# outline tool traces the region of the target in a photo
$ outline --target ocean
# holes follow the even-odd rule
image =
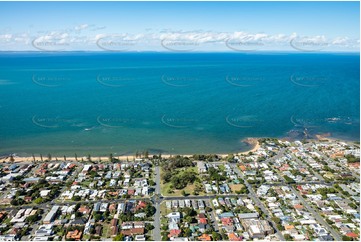
[[[360,72],[359,53],[278,53],[274,52],[226,53],[118,53],[96,52],[20,53],[2,52],[0,58],[0,154],[15,153],[19,155],[43,154],[64,155],[107,155],[111,153],[118,155],[133,154],[137,151],[147,150],[156,154],[229,153],[243,151],[251,147],[242,141],[248,137],[272,137],[296,139],[311,138],[318,134],[328,134],[332,137],[349,140],[360,140]]]

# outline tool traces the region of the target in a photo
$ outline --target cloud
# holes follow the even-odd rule
[[[0,35],[0,41],[7,42],[9,42],[13,40],[13,35],[11,34],[4,34]]]
[[[87,29],[89,26],[88,24],[83,24],[76,26],[73,28],[77,31],[79,31]]]
[[[229,50],[225,44],[227,41],[233,43],[249,44],[251,43],[258,44],[261,50],[293,50],[290,42],[297,42],[298,45],[323,45],[325,50],[330,49],[348,50],[352,49],[359,50],[359,39],[353,38],[346,36],[341,36],[331,39],[324,35],[304,36],[297,33],[292,33],[288,34],[282,33],[271,34],[264,32],[258,32],[234,31],[230,32],[195,30],[182,30],[162,29],[160,30],[148,29],[143,32],[133,33],[110,33],[106,31],[106,27],[93,24],[84,23],[62,30],[41,31],[33,29],[33,33],[26,32],[20,33],[7,32],[0,34],[0,50],[6,50],[10,49],[17,50],[27,49],[31,48],[31,43],[37,43],[45,45],[61,45],[63,50],[99,50],[96,44],[99,39],[108,39],[124,41],[137,41],[136,47],[142,50],[163,50],[160,43],[165,40],[170,41],[180,41],[196,43],[205,50],[211,51],[217,49]]]

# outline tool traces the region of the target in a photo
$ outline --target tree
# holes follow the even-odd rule
[[[116,235],[113,239],[113,241],[123,241],[124,239],[124,235],[123,234],[120,234]]]
[[[163,179],[165,183],[169,182],[171,180],[172,176],[172,172],[168,171],[167,171],[163,173],[162,176]]]
[[[75,201],[80,201],[81,199],[81,197],[79,196],[73,196],[72,200]]]
[[[151,217],[155,214],[156,210],[156,208],[149,203],[148,202],[145,208],[145,212],[147,217]]]
[[[215,232],[212,232],[212,235],[213,241],[219,241],[223,238],[222,237],[219,233]]]
[[[143,153],[145,158],[148,158],[149,156],[149,151],[147,150],[145,150],[144,153]]]
[[[277,224],[281,224],[281,219],[277,217],[273,217],[272,220]]]
[[[185,217],[195,217],[193,216],[197,215],[196,211],[191,208],[185,207],[184,209],[183,207],[183,212],[185,215]]]
[[[93,217],[95,221],[100,221],[102,219],[102,215],[98,213],[94,213],[96,214],[93,214]]]
[[[37,221],[38,221],[39,217],[38,219],[38,214],[36,214],[28,216],[25,220],[27,221],[25,222],[33,223]]]
[[[18,200],[14,199],[9,203],[13,206],[15,206],[19,205],[19,204]]]
[[[185,237],[190,237],[192,234],[192,232],[190,228],[188,226],[186,229],[185,227],[184,234]]]
[[[288,234],[284,234],[284,237],[286,241],[292,241],[293,240],[291,236]]]
[[[342,236],[342,241],[352,241],[353,239],[352,238],[345,235]]]
[[[75,154],[75,160],[78,161],[78,157],[76,153]]]
[[[112,162],[113,162],[114,158],[112,153],[110,153],[109,157],[109,161]]]
[[[48,161],[51,161],[52,159],[52,157],[50,153],[46,156],[48,157]]]
[[[39,197],[35,199],[34,202],[34,203],[38,204],[42,203],[43,199],[42,197]]]
[[[231,162],[231,164],[234,160],[234,155],[232,154],[228,154],[227,158],[226,158],[228,162]]]
[[[87,159],[88,162],[91,162],[91,156],[92,155],[88,154]]]
[[[145,228],[148,232],[154,229],[154,226],[152,224],[148,223],[145,225]]]
[[[284,178],[285,179],[287,183],[295,183],[295,181],[291,178],[289,176],[285,175]]]
[[[187,196],[188,194],[184,191],[186,190],[182,190],[182,194],[183,196]]]
[[[350,203],[348,204],[351,208],[356,209],[357,209],[357,205],[353,203]]]

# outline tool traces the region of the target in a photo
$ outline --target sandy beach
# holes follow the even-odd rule
[[[248,153],[257,151],[260,147],[260,145],[257,138],[247,138],[247,139],[242,142],[244,142],[249,144],[253,146],[254,147],[250,150],[246,151],[237,153],[234,153],[234,155],[243,155],[248,154]],[[41,157],[36,155],[34,157],[32,156],[14,156],[13,159],[14,159],[13,163],[25,163],[32,162],[37,161],[41,161]],[[135,155],[123,155],[121,156],[114,156],[114,158],[121,160],[127,160],[132,161],[139,157],[135,157]],[[109,156],[91,156],[92,161],[107,161],[109,160]],[[64,156],[52,156],[52,161],[64,161]],[[4,158],[0,158],[0,163],[10,163],[10,157],[2,157]],[[66,160],[69,161],[76,161],[76,159],[74,156],[66,156]],[[177,154],[162,154],[163,159],[164,158],[169,158],[176,155]],[[77,159],[79,161],[83,160],[87,160],[87,156],[78,156]],[[227,154],[217,154],[220,157],[225,158],[229,155]],[[188,157],[192,157],[194,155],[192,154],[183,154],[182,156]],[[44,162],[47,158],[47,155],[44,155],[43,158]],[[153,153],[148,156],[152,157]]]

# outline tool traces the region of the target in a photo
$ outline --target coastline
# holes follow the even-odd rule
[[[252,146],[253,146],[250,150],[234,153],[234,155],[245,155],[251,152],[253,152],[257,151],[260,147],[260,145],[258,141],[258,138],[248,138],[242,141]],[[41,161],[41,157],[37,155],[35,156],[15,156],[13,157],[14,159],[13,163],[34,162],[34,157],[36,161]],[[128,160],[130,161],[139,158],[141,158],[134,155],[122,155],[118,156],[114,156],[114,158],[125,161]],[[92,160],[95,161],[100,161],[109,160],[109,156],[91,156]],[[6,157],[4,157],[0,158],[0,163],[10,163],[10,156]],[[64,161],[64,156],[52,156],[52,161],[58,160],[59,161]],[[162,158],[168,158],[178,155],[176,154],[162,154]],[[66,156],[66,161],[76,161],[76,158],[74,156]],[[220,153],[216,154],[216,155],[222,158],[226,158],[229,154]],[[78,161],[82,159],[87,160],[87,156],[78,156],[77,159]],[[179,154],[182,156],[187,157],[191,157],[195,154]],[[44,154],[43,158],[44,162],[47,158],[48,157]],[[151,157],[152,155],[153,154],[148,155]]]
[[[253,147],[251,149],[244,151],[233,153],[216,153],[217,156],[222,158],[222,159],[226,158],[229,154],[238,155],[246,155],[252,152],[256,152],[261,146],[259,141],[262,137],[256,138],[247,138],[241,141]],[[38,155],[34,156],[14,156],[14,161],[10,161],[10,156],[6,156],[0,157],[0,163],[25,163],[34,162],[35,157],[35,161],[41,161],[41,157]],[[342,141],[342,139],[338,139],[333,137],[328,133],[322,134],[317,135],[312,139],[308,139],[311,141],[319,141],[324,140],[329,142],[336,141]],[[134,155],[125,155],[115,156],[114,154],[113,158],[123,161],[133,161],[136,159],[144,159],[144,157],[137,157]],[[66,156],[66,161],[76,161],[87,160],[87,156],[78,156],[77,159],[73,156]],[[195,154],[161,154],[162,158],[168,158],[173,157],[179,155],[185,157],[191,157]],[[91,156],[91,161],[109,161],[109,156]],[[52,156],[51,161],[64,161],[64,156]],[[47,155],[43,155],[43,161],[47,160]],[[155,154],[149,154],[149,157],[151,157]],[[349,142],[348,140],[344,142]]]

